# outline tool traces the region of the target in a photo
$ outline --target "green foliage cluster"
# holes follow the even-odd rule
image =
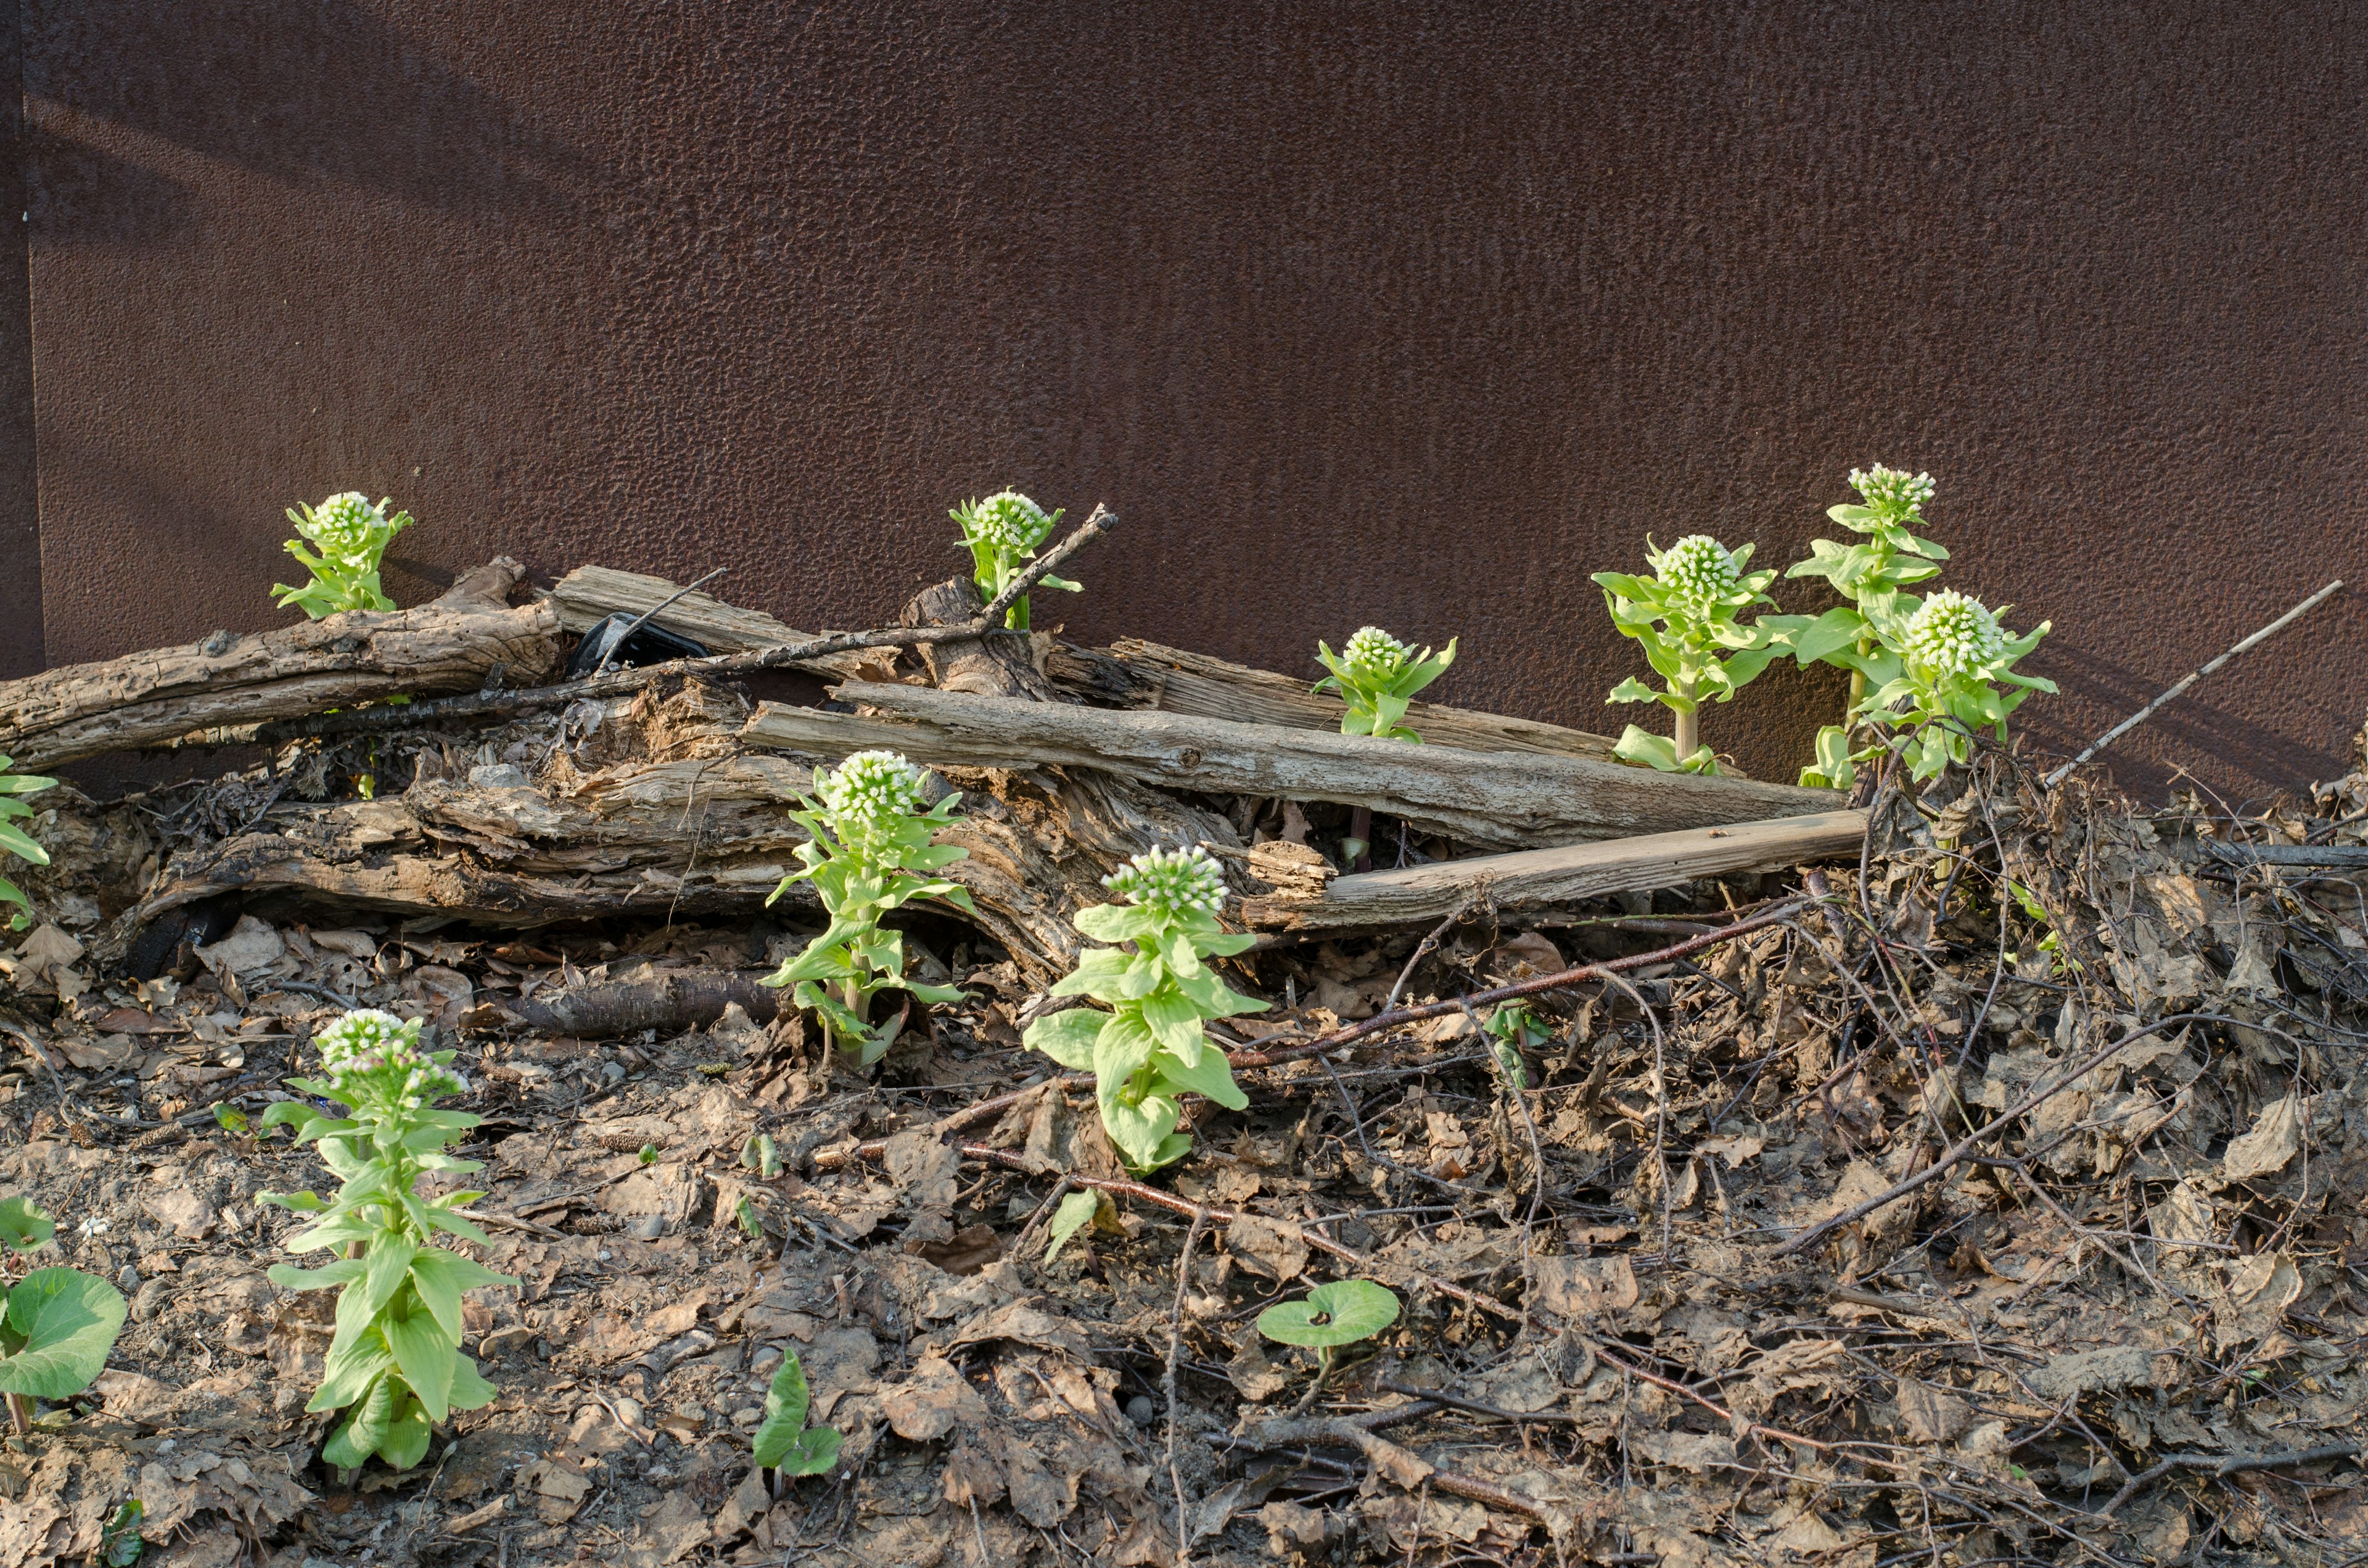
[[[1631,676],[1611,691],[1610,702],[1656,701],[1673,710],[1675,734],[1668,739],[1630,724],[1613,749],[1621,758],[1665,771],[1713,774],[1719,771],[1713,752],[1699,741],[1699,709],[1705,700],[1727,702],[1777,655],[1767,630],[1740,623],[1737,613],[1755,605],[1774,603],[1764,593],[1775,572],[1744,573],[1755,547],[1748,544],[1731,551],[1708,534],[1683,537],[1664,552],[1646,544],[1652,576],[1607,572],[1594,574],[1620,634],[1639,640],[1651,666],[1666,684],[1657,690]]]
[[[811,836],[794,851],[805,869],[782,878],[768,903],[799,881],[811,881],[830,918],[828,928],[762,983],[791,987],[795,1005],[816,1013],[833,1041],[866,1066],[882,1057],[903,1026],[903,1015],[876,1027],[869,1020],[871,999],[882,990],[900,989],[927,1003],[960,1000],[960,990],[907,981],[902,934],[879,926],[881,916],[917,899],[940,899],[974,913],[969,892],[954,882],[927,875],[967,857],[964,848],[934,844],[934,835],[951,824],[961,799],[955,792],[924,809],[926,774],[897,753],[872,750],[849,756],[838,767],[815,770],[815,792],[790,814]]]
[[[28,1400],[63,1401],[88,1388],[103,1369],[128,1312],[123,1296],[108,1281],[68,1267],[36,1269],[0,1289],[0,1393],[6,1393],[12,1419],[20,1433],[27,1428]],[[53,1221],[28,1198],[17,1196],[0,1201],[0,1240],[14,1253],[28,1254],[48,1244],[56,1231]]]
[[[778,1470],[786,1476],[803,1476],[826,1472],[837,1460],[843,1435],[830,1426],[808,1427],[805,1423],[810,1405],[809,1389],[795,1350],[785,1350],[783,1362],[772,1379],[766,1399],[764,1419],[753,1436],[753,1458],[758,1468]]]
[[[1861,500],[1828,507],[1828,517],[1858,537],[1848,542],[1816,540],[1809,558],[1788,568],[1788,578],[1822,578],[1847,602],[1817,615],[1760,615],[1745,626],[1737,613],[1756,604],[1773,604],[1763,592],[1774,573],[1741,574],[1751,546],[1729,552],[1706,535],[1691,536],[1652,559],[1654,577],[1597,574],[1617,628],[1644,641],[1648,659],[1668,686],[1658,692],[1631,678],[1612,691],[1611,701],[1658,700],[1677,712],[1676,735],[1668,741],[1631,726],[1616,750],[1624,758],[1668,771],[1716,772],[1714,756],[1690,722],[1704,697],[1725,701],[1776,657],[1843,667],[1852,677],[1844,722],[1820,730],[1803,785],[1847,789],[1859,763],[1893,752],[1920,781],[1968,758],[1975,732],[1987,727],[2005,738],[2007,719],[2032,690],[2055,692],[2054,684],[2012,668],[2050,630],[2046,622],[2019,638],[2003,631],[1996,610],[1951,589],[1924,599],[1909,589],[1941,574],[1950,553],[1924,534],[1923,508],[1935,493],[1931,478],[1878,465],[1848,475]],[[1861,730],[1876,732],[1872,744],[1857,749]]]
[[[433,1101],[465,1088],[449,1065],[455,1053],[418,1051],[419,1023],[370,1009],[342,1015],[316,1038],[324,1076],[287,1082],[303,1098],[277,1102],[264,1114],[263,1126],[294,1125],[297,1143],[317,1142],[324,1162],[344,1185],[326,1202],[312,1191],[258,1194],[258,1200],[317,1217],[286,1244],[298,1255],[336,1247],[348,1254],[313,1270],[275,1265],[268,1277],[284,1290],[341,1289],[322,1382],[306,1407],[308,1413],[347,1411],[322,1454],[332,1466],[352,1471],[374,1454],[399,1470],[417,1464],[427,1451],[432,1425],[491,1403],[497,1392],[461,1350],[463,1293],[473,1287],[518,1283],[435,1243],[440,1233],[484,1244],[489,1239],[461,1211],[484,1193],[468,1189],[425,1199],[415,1190],[422,1175],[474,1173],[481,1165],[442,1152],[482,1119],[474,1115],[433,1109]],[[330,1100],[347,1108],[344,1118],[323,1115],[312,1101]]]
[[[48,851],[11,820],[32,816],[34,809],[20,798],[55,787],[56,778],[12,773],[12,760],[0,755],[0,854],[12,854],[37,866],[49,864]],[[22,929],[29,924],[30,900],[14,882],[0,876],[0,904],[15,904],[21,911],[9,914],[7,929]]]
[[[381,558],[390,540],[414,520],[406,511],[387,514],[388,498],[371,506],[362,493],[349,492],[331,496],[316,508],[300,504],[287,512],[302,538],[286,541],[285,550],[310,571],[310,581],[300,586],[274,585],[275,603],[281,608],[295,606],[315,619],[347,610],[392,610],[397,607],[383,592],[380,575]]]
[[[1414,695],[1437,679],[1452,664],[1457,650],[1454,639],[1437,655],[1427,646],[1417,654],[1408,645],[1376,626],[1365,626],[1353,634],[1338,655],[1319,641],[1317,658],[1331,674],[1315,683],[1313,691],[1338,690],[1347,704],[1340,733],[1420,743],[1421,735],[1401,723]]]
[[[1196,1093],[1231,1109],[1247,1107],[1224,1053],[1204,1034],[1204,1020],[1266,1010],[1266,1004],[1233,992],[1204,960],[1249,949],[1253,937],[1224,932],[1217,922],[1225,889],[1217,865],[1198,846],[1187,851],[1152,851],[1135,857],[1103,882],[1129,903],[1093,905],[1077,913],[1074,923],[1082,935],[1110,946],[1087,949],[1073,972],[1052,987],[1054,996],[1086,995],[1108,1008],[1076,1007],[1040,1017],[1026,1029],[1023,1042],[1068,1068],[1095,1073],[1100,1114],[1114,1146],[1132,1167],[1144,1172],[1180,1158],[1190,1147],[1190,1136],[1178,1131],[1183,1093]]]
[[[983,500],[968,500],[949,514],[961,528],[973,559],[974,577],[984,602],[990,603],[1019,575],[1064,514],[1060,509],[1048,514],[1024,494],[1008,489]],[[1029,597],[1021,596],[1006,613],[1006,627],[1024,631],[1030,627]],[[1081,593],[1081,584],[1049,574],[1039,580],[1040,586]]]

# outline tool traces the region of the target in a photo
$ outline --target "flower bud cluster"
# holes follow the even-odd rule
[[[968,519],[974,540],[1006,553],[1016,555],[1030,553],[1048,535],[1053,526],[1053,518],[1027,496],[1008,489],[975,505],[970,511]]]
[[[1906,639],[1909,658],[1942,677],[1970,676],[2005,654],[2007,639],[1994,614],[1978,600],[1952,590],[1942,590],[1925,600],[1908,623]]]
[[[1850,484],[1859,492],[1865,505],[1883,515],[1884,518],[1895,523],[1921,522],[1920,508],[1934,494],[1935,486],[1928,472],[1911,475],[1876,463],[1868,471],[1851,470],[1848,477]]]
[[[465,1092],[466,1085],[458,1075],[416,1050],[421,1023],[375,1009],[357,1009],[342,1015],[314,1037],[323,1065],[336,1096],[351,1105],[417,1109],[444,1096]]]
[[[875,750],[849,755],[837,769],[819,769],[814,777],[817,792],[841,831],[875,832],[899,818],[908,815],[922,799],[925,781],[924,771],[894,751]]]
[[[1733,554],[1715,539],[1702,533],[1681,538],[1659,557],[1656,576],[1701,619],[1736,591],[1740,578]]]
[[[362,493],[350,492],[335,494],[297,520],[298,530],[325,554],[344,560],[367,557],[371,545],[373,528],[386,521],[381,506],[373,506]]]
[[[1188,850],[1153,850],[1133,857],[1128,863],[1102,881],[1106,887],[1134,903],[1166,917],[1190,913],[1215,915],[1222,908],[1226,892],[1221,869],[1204,848],[1196,846]]]
[[[1364,626],[1347,642],[1341,658],[1361,679],[1371,684],[1384,684],[1401,672],[1413,657],[1409,646],[1376,626]]]

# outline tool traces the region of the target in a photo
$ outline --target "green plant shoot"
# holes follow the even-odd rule
[[[1260,1334],[1279,1343],[1317,1350],[1320,1362],[1315,1391],[1320,1389],[1334,1370],[1338,1349],[1372,1337],[1396,1321],[1402,1305],[1398,1297],[1384,1286],[1365,1279],[1347,1279],[1318,1286],[1303,1300],[1279,1303],[1265,1310],[1256,1322]]]
[[[122,1295],[108,1281],[68,1267],[37,1269],[0,1290],[0,1384],[14,1428],[20,1436],[30,1429],[29,1400],[63,1401],[88,1388],[103,1369],[129,1310]],[[0,1202],[0,1238],[13,1253],[30,1253],[48,1244],[55,1233],[53,1221],[28,1199],[17,1196]]]
[[[1053,996],[1087,994],[1110,1010],[1079,1007],[1040,1017],[1025,1031],[1024,1043],[1068,1068],[1095,1073],[1101,1117],[1114,1146],[1133,1169],[1145,1172],[1180,1158],[1190,1147],[1190,1136],[1178,1131],[1181,1095],[1193,1092],[1234,1110],[1247,1107],[1224,1055],[1204,1034],[1204,1020],[1264,1011],[1268,1005],[1231,991],[1203,960],[1242,952],[1254,944],[1253,936],[1224,932],[1218,922],[1225,888],[1217,864],[1197,846],[1188,851],[1149,850],[1103,881],[1129,903],[1094,905],[1077,913],[1074,925],[1087,937],[1116,946],[1088,949],[1072,973],[1052,987]]]
[[[1484,1026],[1492,1059],[1508,1086],[1518,1093],[1528,1087],[1522,1051],[1542,1045],[1552,1038],[1552,1031],[1526,1003],[1508,1003],[1497,1006]]]
[[[796,1352],[786,1349],[782,1364],[774,1376],[767,1395],[764,1419],[753,1437],[753,1459],[759,1468],[779,1470],[783,1475],[803,1476],[825,1472],[837,1462],[843,1436],[831,1426],[805,1426],[810,1403],[809,1390]]]
[[[361,493],[350,492],[331,496],[317,508],[300,505],[287,513],[302,538],[287,541],[284,548],[311,572],[311,580],[300,587],[274,585],[275,603],[282,608],[293,605],[314,619],[347,610],[391,610],[397,608],[382,590],[380,574],[382,554],[394,535],[414,522],[408,512],[387,513],[387,498],[372,506]]]
[[[16,824],[14,820],[34,815],[34,809],[20,798],[55,787],[56,778],[13,773],[11,758],[0,755],[0,854],[12,854],[36,866],[49,865],[50,858],[43,846]],[[14,881],[0,876],[0,903],[19,906],[8,916],[8,929],[22,929],[30,924],[31,901]]]
[[[1762,591],[1777,575],[1772,570],[1745,574],[1754,545],[1729,551],[1710,535],[1685,536],[1664,551],[1646,545],[1652,576],[1618,573],[1596,573],[1591,579],[1605,589],[1607,607],[1620,634],[1638,640],[1653,669],[1666,684],[1659,691],[1631,676],[1610,692],[1611,703],[1659,702],[1673,712],[1673,735],[1666,739],[1633,724],[1627,727],[1613,752],[1625,761],[1671,772],[1717,774],[1715,753],[1700,740],[1699,714],[1704,700],[1726,701],[1762,672],[1776,653],[1767,630],[1737,621],[1737,612],[1753,605],[1772,603]]]
[[[830,1040],[867,1066],[882,1057],[903,1027],[903,1014],[875,1027],[869,1018],[872,998],[883,990],[901,990],[928,1004],[959,1001],[961,990],[907,981],[902,933],[880,926],[879,917],[916,899],[940,899],[972,912],[971,895],[958,884],[927,875],[968,856],[960,846],[936,845],[932,836],[951,823],[961,795],[951,792],[933,807],[920,809],[927,779],[924,771],[892,751],[852,754],[836,769],[816,769],[814,796],[802,798],[803,810],[789,813],[811,836],[794,851],[805,869],[782,878],[768,903],[799,881],[811,881],[831,921],[825,931],[762,983],[772,987],[791,986],[796,1006],[815,1012]]]
[[[1414,695],[1430,684],[1454,662],[1456,639],[1436,654],[1427,646],[1418,653],[1378,627],[1367,626],[1355,632],[1338,655],[1319,641],[1317,658],[1331,674],[1315,683],[1313,691],[1338,690],[1347,704],[1340,733],[1420,743],[1421,735],[1401,723]]]
[[[1088,1225],[1098,1221],[1110,1200],[1098,1190],[1083,1189],[1067,1194],[1057,1207],[1048,1227],[1050,1242],[1042,1261],[1049,1265],[1071,1238]]]
[[[973,558],[974,577],[984,602],[991,603],[1018,576],[1064,514],[1059,508],[1048,514],[1025,495],[1009,489],[982,500],[969,500],[950,514],[962,529]],[[1007,610],[1006,624],[1008,629],[1026,631],[1030,627],[1029,597],[1022,596]],[[1082,592],[1082,584],[1048,574],[1037,585],[1072,592]]]
[[[1944,588],[1902,619],[1893,606],[1877,609],[1873,618],[1880,644],[1872,654],[1854,655],[1853,662],[1874,687],[1857,710],[1859,719],[1893,732],[1888,746],[1907,762],[1912,778],[1920,782],[1968,759],[1975,732],[1987,726],[2004,742],[2007,719],[2033,690],[2054,693],[2057,687],[2046,678],[2020,675],[2010,667],[2050,631],[2046,621],[2018,639],[2002,630],[1995,613],[1975,599]]]
[[[316,1038],[324,1076],[287,1081],[304,1098],[276,1102],[264,1113],[263,1125],[294,1124],[296,1143],[317,1142],[323,1161],[344,1184],[326,1202],[312,1191],[257,1194],[258,1201],[316,1216],[310,1227],[289,1239],[286,1249],[300,1255],[331,1248],[361,1249],[313,1270],[274,1265],[268,1278],[288,1290],[342,1288],[322,1381],[306,1412],[347,1411],[322,1453],[328,1464],[351,1471],[374,1453],[395,1469],[408,1469],[425,1457],[432,1429],[454,1411],[482,1408],[497,1395],[472,1358],[461,1354],[463,1293],[473,1287],[518,1283],[434,1243],[440,1233],[484,1244],[488,1239],[462,1211],[484,1193],[468,1189],[428,1199],[415,1190],[422,1176],[473,1173],[482,1165],[442,1152],[482,1120],[472,1114],[432,1109],[434,1100],[466,1089],[449,1065],[455,1052],[417,1051],[420,1024],[367,1008],[345,1013]],[[312,1099],[334,1100],[349,1113],[337,1119],[313,1109]]]
[[[1875,617],[1912,615],[1916,597],[1902,592],[1906,585],[1938,575],[1950,552],[1916,531],[1925,526],[1921,509],[1936,491],[1929,473],[1908,474],[1876,462],[1867,471],[1851,470],[1847,480],[1861,496],[1861,504],[1838,504],[1828,508],[1828,517],[1864,537],[1849,546],[1822,539],[1811,542],[1812,557],[1787,569],[1789,578],[1823,577],[1848,603],[1814,617],[1769,617],[1762,619],[1775,640],[1804,665],[1823,662],[1850,666],[1852,677],[1846,717],[1856,712],[1868,688],[1864,672],[1839,655],[1851,651],[1863,657],[1875,652],[1880,641]]]

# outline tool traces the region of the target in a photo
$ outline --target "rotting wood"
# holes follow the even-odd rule
[[[1338,732],[1346,706],[1338,697],[1311,692],[1309,681],[1142,640],[1125,639],[1111,643],[1107,654],[1133,678],[1125,706],[1289,728]],[[1410,705],[1404,721],[1429,744],[1475,751],[1514,751],[1610,760],[1614,743],[1608,737],[1555,725],[1417,700]],[[1091,691],[1098,686],[1081,667],[1070,673]]]
[[[1359,804],[1466,844],[1491,849],[1521,849],[1834,810],[1837,793],[1730,778],[1662,774],[1616,764],[1533,753],[1484,753],[1179,714],[1033,704],[903,686],[848,682],[837,694],[874,712],[853,715],[764,703],[742,733],[751,744],[837,752],[885,746],[932,766],[1096,767],[1169,790]]]
[[[679,593],[679,599],[651,618],[647,624],[699,642],[714,654],[738,653],[803,642],[831,634],[801,631],[761,611],[745,608],[697,589],[687,592],[666,578],[589,564],[572,571],[550,590],[548,597],[564,630],[579,635],[612,613],[643,614]],[[825,655],[794,666],[855,678],[864,670],[882,667],[882,653],[856,651]]]
[[[1311,897],[1303,880],[1296,888],[1243,900],[1242,919],[1252,929],[1295,930],[1404,924],[1443,917],[1479,892],[1500,912],[1565,904],[1617,892],[1661,889],[1708,877],[1778,869],[1842,855],[1855,856],[1867,830],[1866,812],[1846,810],[1705,828],[1695,828],[1555,848],[1508,853],[1326,879]],[[1271,858],[1252,862],[1250,872],[1274,880]]]
[[[765,972],[689,968],[658,971],[645,980],[611,981],[503,1001],[502,1007],[533,1028],[552,1034],[600,1040],[637,1035],[649,1028],[669,1037],[688,1028],[713,1024],[735,1003],[757,1023],[769,1022],[778,1015],[784,992],[762,985]]]
[[[920,645],[917,649],[933,686],[945,690],[986,696],[1018,698],[1042,702],[1065,700],[1030,662],[1026,642],[1015,638],[983,638]],[[913,627],[963,624],[980,618],[984,608],[974,584],[969,578],[956,577],[921,590],[905,608],[899,623]]]
[[[465,574],[432,603],[400,612],[352,611],[245,637],[219,633],[200,642],[59,669],[0,685],[0,752],[28,772],[113,752],[174,742],[195,733],[225,730],[391,696],[476,689],[493,675],[513,683],[541,679],[557,665],[558,613],[546,604],[509,607],[506,598],[525,574],[518,562],[503,557]]]

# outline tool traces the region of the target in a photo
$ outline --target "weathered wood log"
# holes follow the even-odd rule
[[[1289,728],[1338,732],[1346,704],[1334,695],[1311,693],[1308,681],[1141,640],[1122,639],[1111,644],[1106,655],[1131,677],[1121,693],[1113,693],[1108,672],[1094,668],[1086,650],[1051,663],[1047,668],[1064,686],[1076,682],[1081,695],[1105,699],[1114,695],[1123,706]],[[1555,725],[1416,700],[1404,720],[1429,744],[1475,751],[1521,751],[1610,761],[1614,742],[1607,737]]]
[[[424,607],[392,612],[354,611],[242,638],[220,632],[198,644],[144,652],[107,662],[65,667],[0,685],[0,752],[28,772],[118,750],[167,744],[197,732],[216,731],[392,696],[463,690],[483,687],[494,672],[513,684],[541,679],[557,665],[558,614],[546,604],[512,608],[505,600],[524,574],[518,562],[503,558],[466,574],[441,597]]]
[[[684,593],[679,585],[661,577],[591,565],[573,570],[550,591],[548,601],[557,612],[562,630],[580,634],[609,615],[618,613],[639,615],[666,604],[647,624],[696,641],[714,654],[743,653],[805,642],[822,634],[797,631],[766,613],[733,605],[698,589]],[[864,670],[883,671],[894,662],[894,650],[864,650],[825,655],[799,667],[860,679]]]
[[[1020,639],[996,638],[923,644],[918,650],[933,685],[942,690],[1043,701],[1064,700],[1030,662]],[[975,585],[968,578],[957,577],[925,588],[905,607],[899,623],[907,626],[955,625],[976,619],[985,607]]]
[[[750,744],[839,753],[887,746],[931,766],[1094,767],[1171,790],[1360,804],[1462,842],[1487,848],[1531,848],[1835,810],[1836,793],[1724,778],[1663,774],[1622,765],[1536,753],[1486,753],[1167,713],[1031,704],[901,686],[847,682],[837,695],[875,713],[846,714],[764,703],[741,733]]]
[[[757,1022],[769,1022],[777,1017],[785,992],[761,984],[766,972],[689,968],[661,971],[648,981],[611,981],[500,1000],[500,1006],[529,1027],[549,1033],[602,1040],[638,1035],[650,1028],[666,1036],[714,1023],[735,1002]]]
[[[1478,893],[1500,913],[1562,905],[1622,891],[1651,891],[1718,875],[1774,870],[1858,852],[1868,825],[1864,811],[1843,810],[1706,828],[1696,828],[1563,847],[1495,855],[1326,879],[1312,891],[1304,881],[1242,901],[1241,918],[1255,930],[1299,930],[1375,926],[1438,920]],[[1295,865],[1259,865],[1252,850],[1252,873],[1281,884]]]

